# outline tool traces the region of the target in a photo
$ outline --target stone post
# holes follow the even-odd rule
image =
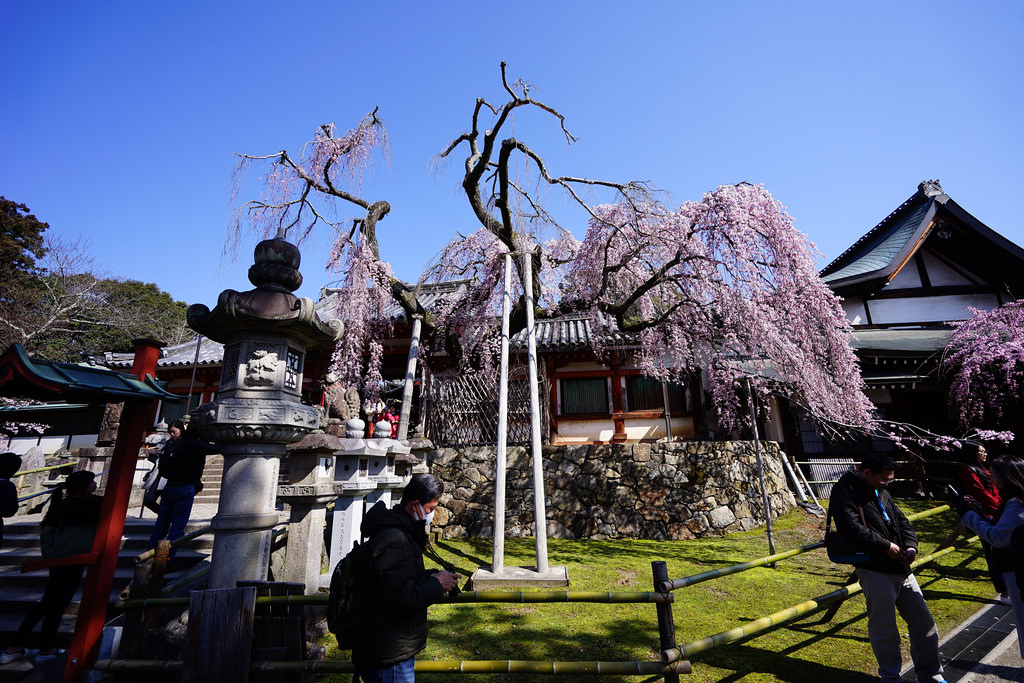
[[[224,470],[217,515],[213,518],[214,542],[209,588],[234,588],[239,580],[266,580],[268,570],[272,530],[281,517],[275,506],[280,459],[286,455],[286,447],[320,426],[318,409],[299,402],[306,352],[332,346],[343,332],[340,321],[323,322],[316,314],[313,301],[291,294],[301,283],[299,250],[280,237],[258,243],[248,278],[257,288],[244,292],[225,290],[212,311],[200,303],[189,307],[187,318],[191,329],[224,345],[224,360],[217,399],[196,409],[194,419],[202,437],[222,446]]]
[[[376,490],[366,496],[366,508],[371,507],[381,500],[389,509],[392,505],[392,490],[403,486],[403,480],[396,472],[396,455],[407,456],[410,452],[410,448],[399,441],[389,437],[369,439],[370,447],[383,453],[383,457],[370,458],[369,465],[369,476],[376,486]],[[389,429],[383,429],[390,424],[386,421],[382,421],[375,427],[375,433],[390,434]]]
[[[290,504],[290,515],[283,580],[287,582],[304,583],[306,595],[316,594],[320,586],[321,562],[323,551],[323,532],[326,521],[326,505],[337,497],[338,487],[333,483],[334,452],[341,449],[337,436],[316,432],[306,436],[300,442],[287,446],[289,462],[289,484],[278,488],[278,498]]]

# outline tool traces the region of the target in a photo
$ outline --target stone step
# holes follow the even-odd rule
[[[11,517],[5,525],[4,547],[0,551],[0,642],[9,643],[29,607],[41,599],[48,574],[46,569],[25,573],[21,573],[21,564],[41,559],[39,548],[38,523],[40,516],[36,515],[34,519],[22,521]],[[145,551],[154,520],[151,516],[140,519],[130,516],[125,522],[124,545],[119,552],[111,592],[111,607],[108,617],[119,613],[114,604],[119,594],[134,578],[136,557]],[[186,571],[199,563],[207,560],[212,549],[212,535],[205,535],[191,541],[177,552],[175,571],[168,572],[166,581],[170,582],[184,576]],[[70,642],[83,586],[79,587],[65,614],[58,633],[58,645],[66,648]],[[208,525],[208,519],[200,519],[189,524],[185,531],[190,532]],[[34,647],[38,636],[38,625],[29,640],[29,647]],[[201,512],[208,515],[211,509],[207,508]]]

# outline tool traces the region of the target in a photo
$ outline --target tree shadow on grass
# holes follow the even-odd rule
[[[446,613],[431,612],[429,651],[418,659],[469,660],[602,661],[658,661],[658,633],[654,614],[639,616],[624,615],[614,620],[605,620],[597,626],[593,622],[577,624],[571,615],[560,614],[538,623],[535,613],[549,607],[541,604],[487,605],[455,605]],[[458,681],[552,681],[551,675],[514,675],[488,674],[460,676]],[[571,677],[573,681],[595,681],[636,680],[636,677],[593,676],[580,675]],[[436,682],[452,679],[444,674],[417,674],[417,681]],[[570,613],[594,609],[594,605],[581,605]]]
[[[749,674],[763,674],[772,676],[776,681],[790,681],[794,683],[807,683],[811,681],[828,681],[832,683],[865,683],[878,680],[876,676],[792,657],[785,651],[776,652],[756,647],[750,644],[731,645],[720,651],[713,651],[699,662],[692,662],[695,670],[703,663],[721,669],[734,671],[734,673],[719,679],[719,683],[728,683],[741,680]]]

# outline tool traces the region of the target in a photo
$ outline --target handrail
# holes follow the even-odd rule
[[[55,485],[52,489],[41,491],[18,498],[19,508],[23,502],[24,502],[37,497],[54,493],[58,489]],[[39,472],[63,468],[77,465],[76,461],[62,465],[52,466],[35,470],[29,470],[23,473],[16,473],[16,475],[21,474]],[[109,470],[94,474],[97,477],[103,476],[109,472]]]
[[[46,467],[20,471],[16,472],[13,476],[19,476],[55,470],[69,467],[73,467],[77,465],[77,461],[69,461],[69,462],[53,466],[46,466]]]
[[[18,498],[19,506],[26,501],[40,496],[53,494],[56,490],[56,488],[41,491]]]
[[[207,525],[170,541],[172,547],[178,546],[212,531],[212,525]],[[136,556],[135,561],[137,565],[150,560],[155,556],[156,549],[149,549]],[[273,529],[272,541],[277,541],[283,535],[287,535],[288,531],[288,526],[282,526]]]
[[[560,603],[564,602],[616,604],[633,603],[674,603],[674,597],[671,593],[651,592],[597,592],[575,591],[464,591],[444,599],[442,603]],[[257,596],[256,605],[327,605],[329,595],[321,593],[311,595]],[[122,604],[126,607],[148,608],[188,606],[189,597],[178,598],[153,598],[126,600]]]
[[[806,545],[799,548],[733,565],[663,582],[657,587],[664,591],[669,591],[697,584],[705,581],[738,573],[777,562],[784,559],[788,559],[812,550],[824,547],[824,541]],[[946,504],[906,516],[908,521],[913,521],[926,518],[950,510],[950,505]]]
[[[474,660],[452,661],[415,661],[414,670],[419,673],[474,674],[501,673],[542,674],[570,676],[583,674],[596,675],[654,675],[691,673],[689,662],[676,662],[669,664],[646,661],[546,661],[514,660]],[[250,663],[250,671],[270,673],[355,673],[355,664],[349,660],[321,660],[317,661],[255,661]],[[139,671],[158,671],[179,672],[184,669],[184,662],[177,660],[139,660],[105,659],[96,661],[90,669],[116,672]]]
[[[770,564],[799,555],[814,549],[824,547],[824,541],[803,546],[799,548],[718,569],[711,570],[664,582],[659,587],[664,591],[670,591],[703,582],[709,580],[734,574]]]
[[[856,594],[862,590],[858,581],[835,591],[799,603],[788,608],[760,618],[742,625],[662,652],[662,662],[671,663],[718,646],[734,642],[746,637],[760,633],[770,628],[784,624],[816,611],[834,602],[844,600]],[[910,567],[915,568],[931,562],[968,544],[977,541],[979,537],[975,536],[955,546],[948,547],[917,559]]]
[[[212,531],[212,525],[207,525],[170,541],[172,547],[180,545]],[[137,565],[152,559],[155,555],[156,549],[149,549],[136,556],[135,561]]]

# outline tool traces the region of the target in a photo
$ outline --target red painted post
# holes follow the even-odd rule
[[[99,523],[92,550],[99,553],[98,561],[88,567],[80,607],[63,680],[67,683],[77,682],[96,660],[110,596],[139,451],[148,420],[152,414],[154,400],[125,401],[107,479]],[[159,357],[159,342],[138,339],[132,373],[142,380],[147,374],[156,376],[156,362]]]

